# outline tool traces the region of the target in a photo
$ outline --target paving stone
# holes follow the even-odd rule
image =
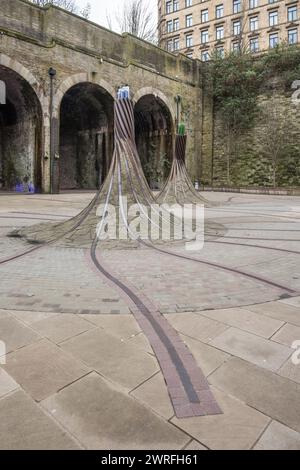
[[[207,377],[221,365],[232,356],[211,346],[189,337],[182,335],[180,336],[189,348],[199,366],[202,370],[205,376]]]
[[[75,358],[45,339],[39,342],[23,348],[7,356],[7,363],[3,368],[32,396],[35,400],[40,401],[88,373],[90,369],[79,362]]]
[[[143,350],[152,355],[154,354],[153,350],[148,340],[145,335],[146,334],[141,333],[139,334],[138,334],[129,339],[129,344],[133,345]]]
[[[174,416],[174,410],[172,406],[166,385],[165,381],[161,372],[160,372],[142,384],[130,394],[135,397],[163,417],[168,420]]]
[[[13,317],[8,316],[0,319],[0,340],[4,342],[6,346],[6,353],[14,351],[25,346],[40,340],[42,338],[31,329],[25,326]]]
[[[279,342],[277,343],[283,344],[289,347],[293,347],[292,346],[295,341],[300,341],[300,327],[286,323],[272,338],[272,341]]]
[[[44,312],[32,311],[21,311],[14,310],[10,311],[12,315],[27,325],[30,326],[39,321],[55,317],[61,314],[57,313]]]
[[[293,429],[300,432],[300,412],[299,385],[291,381],[272,372],[249,363],[238,358],[232,358],[221,366],[218,370],[211,375],[209,379],[210,383],[243,401],[263,413]]]
[[[170,421],[185,431],[210,449],[215,450],[242,450],[251,449],[254,444],[270,420],[261,413],[242,403],[238,400],[214,388],[211,388],[223,412],[223,415],[211,416],[206,416],[199,418],[190,418],[181,420],[174,418]]]
[[[185,313],[183,314],[178,314],[166,315],[167,319],[174,328],[181,333],[199,340],[203,342],[210,342],[214,338],[219,335],[227,329],[228,329],[228,326],[210,319],[198,314],[190,313]]]
[[[296,297],[290,298],[289,299],[285,299],[279,302],[296,307],[300,309],[300,296]]]
[[[263,367],[274,371],[278,370],[292,353],[291,349],[285,346],[273,342],[260,337],[235,328],[231,328],[226,331],[214,339],[210,344],[231,354]]]
[[[81,360],[104,376],[125,387],[130,390],[146,380],[160,369],[155,358],[146,353],[142,352],[139,348],[119,339],[112,335],[102,330],[97,329],[83,334],[77,337],[71,339],[61,344],[62,348]]]
[[[255,444],[254,450],[300,450],[300,433],[297,432],[287,427],[276,421],[272,421],[256,445]]]
[[[212,319],[226,324],[230,326],[235,327],[265,338],[270,338],[284,323],[284,322],[266,317],[244,309],[238,308],[231,309],[210,311],[200,312],[205,316]]]
[[[0,398],[9,393],[17,389],[19,386],[13,379],[4,369],[0,367]]]
[[[0,450],[73,450],[80,449],[79,445],[57,424],[40,409],[40,407],[21,391],[14,392],[14,394],[0,400]]]
[[[203,451],[207,450],[206,447],[205,447],[196,441],[194,440],[187,445],[184,450],[187,451]]]
[[[266,315],[271,317],[275,319],[281,320],[285,322],[294,324],[300,326],[300,308],[290,305],[277,301],[279,302],[270,302],[262,304],[244,307],[248,310]]]
[[[89,449],[98,450],[108,450],[164,449],[182,449],[190,439],[186,434],[160,418],[133,398],[117,389],[95,373],[88,376],[73,384],[43,402],[43,406],[67,429],[81,442]]]
[[[99,327],[103,328],[106,332],[121,339],[127,340],[141,332],[141,330],[138,325],[133,316],[133,315],[108,315],[92,315],[82,316],[86,319]]]
[[[78,316],[69,314],[62,314],[60,315],[45,319],[40,321],[33,324],[32,327],[35,330],[41,335],[46,337],[56,343],[59,343],[72,337],[80,334],[91,329],[93,329],[93,325]]]
[[[295,356],[296,363],[293,362],[293,357],[286,361],[286,363],[279,369],[278,374],[291,380],[296,383],[300,384],[300,348],[297,349],[299,350],[294,352]]]

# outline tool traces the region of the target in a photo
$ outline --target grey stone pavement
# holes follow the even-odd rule
[[[148,341],[136,322],[125,300],[89,267],[84,250],[48,246],[27,256],[0,266],[0,339],[6,347],[6,355],[0,356],[0,449],[196,449],[300,449],[300,354],[295,348],[300,349],[300,198],[290,197],[208,193],[204,196],[223,204],[206,211],[206,217],[225,226],[228,230],[221,240],[208,239],[202,252],[189,254],[202,263],[175,258],[144,248],[136,250],[110,250],[103,253],[106,264],[150,299],[180,334],[203,371],[222,410],[223,415],[176,419],[159,365]],[[29,196],[0,194],[0,260],[29,249],[23,241],[5,237],[12,229],[45,221],[65,220],[86,206],[93,194],[73,192],[57,196],[41,195]],[[172,251],[184,252],[182,247],[168,247]]]

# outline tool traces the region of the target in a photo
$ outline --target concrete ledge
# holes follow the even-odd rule
[[[247,194],[260,194],[275,195],[279,195],[283,196],[285,195],[300,196],[300,188],[281,188],[247,187],[211,187],[201,186],[201,191],[216,192],[244,193]]]

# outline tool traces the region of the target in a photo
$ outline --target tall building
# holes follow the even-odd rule
[[[227,52],[247,48],[255,53],[272,48],[282,42],[296,45],[299,41],[299,34],[300,4],[299,0],[158,0],[160,46],[172,52],[181,52],[192,58],[197,58],[204,61],[209,60],[210,54],[216,49],[222,56]]]

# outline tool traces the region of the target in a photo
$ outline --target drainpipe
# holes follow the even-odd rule
[[[56,70],[51,67],[48,72],[50,79],[50,191],[52,195],[55,191],[54,190],[54,170],[55,148],[55,138],[54,131],[55,133],[55,128],[53,124],[53,110],[54,88],[54,81],[56,74]]]
[[[175,98],[176,106],[177,104],[176,117],[176,133],[178,133],[179,129],[180,114],[180,110],[181,96],[179,95],[178,94]]]

